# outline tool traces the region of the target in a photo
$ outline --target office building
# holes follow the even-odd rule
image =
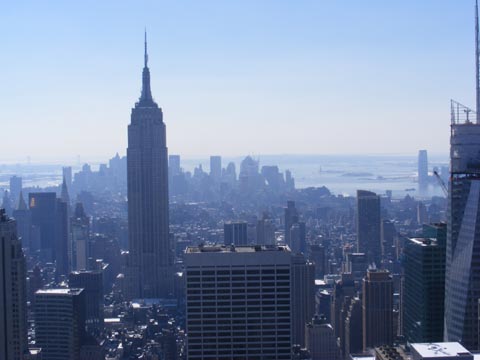
[[[210,176],[213,180],[217,181],[220,180],[222,173],[222,163],[221,156],[210,156]]]
[[[290,230],[290,238],[291,248],[292,252],[297,253],[305,253],[306,249],[306,226],[305,222],[300,222],[300,221],[291,225]]]
[[[408,342],[438,342],[443,340],[444,310],[445,272],[445,245],[439,244],[436,238],[411,238],[406,241],[404,252],[404,263],[405,269],[404,276],[403,309],[404,335]]]
[[[323,279],[323,278],[326,273],[326,267],[327,269],[325,249],[323,246],[319,245],[311,245],[310,248],[310,260],[314,262],[315,266],[315,275],[316,279]]]
[[[23,186],[22,177],[19,177],[14,175],[10,178],[9,185],[10,193],[10,197],[12,201],[15,206],[18,204],[20,193],[22,192]]]
[[[418,182],[420,189],[420,191],[424,191],[427,188],[428,184],[428,159],[427,150],[419,150],[418,157]]]
[[[363,328],[362,305],[362,300],[356,296],[355,298],[351,299],[350,304],[347,315],[345,319],[344,325],[345,327],[344,331],[343,350],[344,358],[351,354],[357,354],[362,353],[363,349]]]
[[[353,275],[355,281],[361,281],[365,277],[368,267],[368,263],[367,259],[366,254],[362,253],[346,253],[346,267],[345,271]]]
[[[274,245],[276,241],[275,236],[275,225],[272,219],[269,219],[265,214],[262,218],[257,221],[256,232],[257,244],[262,245]]]
[[[17,226],[18,236],[21,238],[22,246],[28,248],[32,251],[37,250],[33,247],[32,249],[31,236],[31,215],[23,196],[23,192],[20,192],[18,204],[12,215],[17,222]]]
[[[357,252],[366,254],[368,263],[373,264],[380,265],[381,261],[381,220],[380,197],[376,194],[372,192],[363,190],[357,190],[357,214],[356,218],[357,238]]]
[[[82,203],[77,203],[72,218],[70,219],[71,223],[72,255],[72,269],[79,271],[80,270],[87,270],[87,262],[90,255],[89,247],[90,233],[90,219],[85,213]]]
[[[266,181],[267,189],[275,193],[279,193],[280,190],[285,188],[285,182],[283,176],[283,174],[279,172],[279,168],[275,165],[276,166],[262,166],[261,173],[265,180]]]
[[[290,230],[293,224],[297,223],[299,220],[299,215],[297,210],[295,206],[295,202],[293,201],[288,201],[287,206],[284,210],[284,221],[285,231],[284,229],[285,243],[291,248],[292,248],[291,239],[291,232]]]
[[[7,216],[4,209],[0,209],[0,359],[7,360],[22,360],[24,355],[28,349],[27,336],[27,305],[26,282],[26,261],[22,249],[21,243],[17,235],[16,225],[15,221]]]
[[[68,166],[62,168],[62,173],[63,179],[67,188],[67,190],[70,194],[71,193],[72,187],[72,178],[73,180],[72,173],[72,167]]]
[[[31,219],[31,225],[38,231],[39,237],[39,242],[40,258],[45,262],[56,262],[57,275],[67,275],[70,267],[68,252],[69,254],[68,211],[68,205],[60,199],[56,199],[56,194],[52,192],[46,192],[42,193],[29,193],[29,204]]]
[[[363,325],[363,346],[364,350],[383,345],[392,345],[393,341],[393,278],[387,270],[379,270],[369,269],[366,276],[363,281],[363,287],[362,291],[363,301],[362,305]]]
[[[284,210],[285,239],[285,243],[289,246],[292,252],[299,253],[305,253],[306,249],[306,230],[304,222],[299,221],[299,213],[295,206],[295,201],[288,201],[287,206]]]
[[[469,350],[479,350],[479,342],[478,309],[477,302],[480,297],[480,223],[478,215],[480,206],[480,164],[477,159],[480,151],[480,90],[478,34],[478,4],[476,10],[476,106],[476,112],[454,101],[451,102],[450,173],[447,218],[446,280],[445,285],[445,317],[444,340],[451,342],[459,342]]]
[[[180,156],[181,155],[169,155],[169,164],[168,162],[169,168],[169,175],[175,176],[181,173]]]
[[[170,243],[169,230],[168,166],[168,152],[166,142],[166,130],[162,111],[153,99],[150,86],[150,74],[148,66],[147,43],[145,34],[145,48],[141,95],[131,114],[131,122],[128,128],[127,166],[128,198],[129,249],[128,290],[127,298],[156,298],[169,296],[173,291],[173,251]]]
[[[84,289],[85,295],[85,324],[89,332],[98,334],[103,329],[104,319],[104,315],[103,311],[104,305],[104,299],[103,274],[101,270],[94,271],[77,271],[69,273],[69,288],[80,288]]]
[[[68,275],[71,269],[71,248],[70,219],[70,204],[65,200],[69,199],[64,197],[63,199],[56,199],[55,226],[55,241],[54,250],[57,275]]]
[[[303,254],[292,252],[291,280],[292,282],[291,287],[292,311],[291,309],[292,323],[292,341],[293,345],[298,345],[305,346],[305,325],[311,320],[315,313],[315,265],[311,262],[305,259]]]
[[[52,289],[38,290],[35,295],[35,333],[36,345],[42,349],[42,358],[48,360],[52,359],[65,360],[76,360],[80,359],[80,350],[85,337],[85,294],[83,289],[62,288],[60,289]]]
[[[6,189],[4,192],[3,200],[2,198],[2,203],[0,206],[0,207],[4,209],[6,214],[9,216],[11,216],[13,211],[12,201],[9,193]]]
[[[232,244],[236,246],[244,245],[248,245],[247,222],[243,221],[232,221],[224,223],[224,245],[230,245]]]
[[[382,250],[382,257],[385,259],[394,259],[395,250],[395,242],[397,235],[397,231],[395,225],[392,221],[383,219],[381,222],[381,228]]]
[[[188,356],[189,360],[200,359],[290,359],[292,344],[292,316],[293,304],[296,300],[292,298],[292,288],[302,291],[299,284],[293,284],[295,278],[292,267],[294,260],[288,247],[244,246],[237,247],[223,246],[187,247],[185,255],[187,303]]]
[[[340,360],[340,355],[334,331],[332,325],[328,323],[324,316],[316,316],[305,326],[306,342],[306,349],[309,351],[311,360]]]
[[[285,173],[285,177],[286,189],[287,191],[291,191],[295,190],[295,179],[293,178],[290,170],[286,170]]]
[[[330,322],[334,329],[337,337],[341,337],[342,328],[340,316],[343,307],[345,302],[354,297],[356,293],[355,283],[354,279],[353,274],[349,273],[341,273],[341,279],[335,282],[332,294]]]

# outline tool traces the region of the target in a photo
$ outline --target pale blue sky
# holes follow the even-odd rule
[[[415,154],[420,147],[435,153],[447,153],[449,136],[449,99],[453,98],[467,105],[474,105],[473,0],[276,0],[76,1],[18,1],[0,3],[1,54],[0,58],[1,160],[21,160],[30,155],[32,160],[77,159],[105,159],[117,152],[124,154],[130,110],[140,94],[144,27],[148,28],[150,65],[154,98],[164,110],[169,151],[187,156],[261,154],[317,154],[388,153]]]

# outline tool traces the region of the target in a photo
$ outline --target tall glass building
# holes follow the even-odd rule
[[[476,1],[476,34],[475,38],[476,76],[476,112],[452,100],[451,107],[451,137],[450,141],[451,175],[448,197],[446,267],[444,341],[458,341],[471,351],[479,348],[478,335],[478,300],[480,296],[480,127],[480,95],[479,36],[478,1]]]

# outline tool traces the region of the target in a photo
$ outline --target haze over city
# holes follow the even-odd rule
[[[259,1],[109,2],[18,2],[5,5],[0,15],[0,31],[5,34],[0,62],[4,75],[0,95],[2,111],[0,165],[0,360],[474,360],[480,360],[480,29],[479,0],[451,1]]]
[[[0,95],[4,122],[2,127],[4,152],[0,155],[2,161],[25,161],[28,155],[33,162],[73,160],[79,154],[83,160],[104,160],[117,152],[125,154],[128,116],[139,89],[138,70],[142,63],[142,40],[144,27],[148,29],[154,94],[167,116],[169,152],[189,157],[200,157],[215,153],[233,156],[251,154],[415,154],[417,148],[428,148],[431,153],[448,154],[448,144],[448,101],[453,95],[472,105],[473,74],[471,5],[469,1],[369,1],[368,5],[357,1],[255,1],[229,2],[208,0],[179,2],[161,1],[120,2],[116,1],[48,2],[15,1],[3,4],[0,16],[0,29],[4,35],[0,63],[3,71]]]

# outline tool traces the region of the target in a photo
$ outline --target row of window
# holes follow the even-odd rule
[[[276,324],[275,319],[262,319],[261,326],[259,321],[251,321],[249,318],[247,325],[245,320],[217,320],[219,321],[211,320],[202,321],[196,320],[189,320],[188,325],[189,329],[194,326],[203,327],[210,327],[207,325],[212,325],[217,326],[217,324],[220,329],[223,325],[233,325],[231,326],[233,330],[254,329],[260,329],[260,327],[265,330],[266,329],[290,329],[290,325]],[[238,326],[235,324],[242,324],[241,326],[239,325]],[[226,327],[230,329],[230,326]]]
[[[251,300],[245,301],[247,300],[238,301],[240,300],[228,301],[202,301],[204,302],[196,301],[188,301],[187,304],[188,307],[212,306],[243,306],[268,305],[289,305],[291,301],[287,300],[280,300],[276,301],[274,299],[270,300],[262,300],[264,301],[256,300]]]
[[[214,349],[227,343],[232,344],[232,347],[240,343],[245,343],[249,344],[249,348],[251,348],[265,344],[264,347],[270,347],[271,342],[276,342],[281,343],[286,342],[290,342],[290,336],[282,337],[268,337],[260,339],[256,337],[246,338],[248,337],[238,338],[226,338],[198,339],[191,339],[198,341],[193,342],[189,340],[189,349]],[[198,342],[202,344],[194,345]]]
[[[214,318],[223,319],[230,318],[234,319],[245,318],[255,318],[255,322],[257,322],[261,319],[267,317],[259,313],[251,313],[247,314],[243,313],[230,313],[220,314],[216,313],[208,314],[201,314],[203,313],[197,314],[193,313],[188,315],[188,319],[216,319]],[[290,322],[290,312],[286,313],[273,313],[271,316],[272,319],[277,318],[277,322]]]
[[[241,337],[246,338],[247,336],[250,342],[256,342],[271,341],[269,336],[275,336],[271,339],[275,339],[279,336],[287,336],[287,339],[290,335],[290,331],[282,331],[274,332],[276,331],[262,332],[250,332],[246,333],[234,332],[224,332],[220,333],[214,332],[208,332],[208,334],[213,334],[215,335],[208,336],[203,333],[203,331],[197,332],[191,331],[188,333],[189,337],[189,344],[198,343],[203,341],[208,342],[228,342],[235,338]],[[206,339],[207,337],[211,337],[211,339]]]
[[[244,281],[260,281],[260,280],[264,281],[285,280],[290,280],[290,276],[286,275],[273,275],[269,276],[237,276],[229,277],[221,276],[217,277],[207,276],[203,277],[191,276],[187,276],[187,282],[196,282],[194,281],[201,282],[199,281],[208,282],[216,282],[214,281],[220,282],[225,281],[229,282]]]
[[[223,275],[239,275],[246,274],[250,275],[257,274],[290,274],[290,265],[280,266],[275,269],[269,265],[269,268],[258,269],[244,269],[246,268],[227,270],[229,269],[215,270],[205,270],[201,271],[197,270],[187,270],[187,276]]]

